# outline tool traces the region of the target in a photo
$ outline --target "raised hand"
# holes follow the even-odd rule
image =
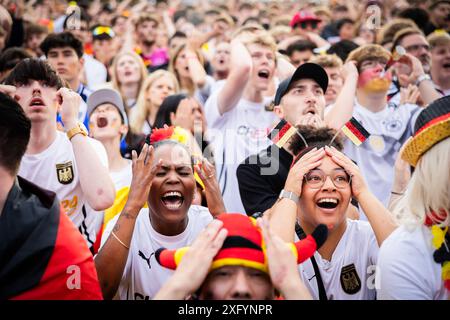
[[[81,102],[81,96],[73,90],[63,87],[57,91],[57,95],[60,100],[60,104],[59,111],[65,129],[69,130],[76,126],[76,124],[78,121],[78,113]]]
[[[297,264],[297,260],[291,249],[280,237],[276,236],[270,228],[267,216],[258,219],[258,223],[261,229],[266,247],[266,252],[270,276],[272,283],[276,289],[280,291],[286,299],[312,299],[300,278]]]
[[[325,155],[325,151],[323,148],[319,149],[315,148],[310,151],[301,157],[294,166],[290,169],[285,185],[285,190],[295,193],[299,198],[301,195],[303,180],[304,175],[321,164],[322,160]]]
[[[222,213],[226,212],[225,206],[223,200],[220,188],[216,178],[214,166],[205,158],[203,158],[202,161],[195,166],[195,170],[198,174],[203,182],[206,190],[204,190],[209,210],[214,217]]]
[[[206,278],[211,266],[213,259],[222,246],[227,234],[227,230],[222,228],[223,222],[219,220],[213,220],[199,235],[186,252],[182,258],[175,272],[168,282],[163,286],[154,299],[159,300],[163,299],[166,300],[170,299],[179,300],[184,299],[189,295],[197,291]]]
[[[361,173],[359,167],[355,163],[342,153],[335,148],[326,146],[325,149],[326,154],[331,157],[334,162],[338,165],[342,167],[351,177],[351,187],[353,196],[359,201],[360,195],[369,190],[365,181]]]
[[[149,146],[145,143],[138,158],[135,150],[132,151],[132,179],[126,207],[134,212],[138,212],[144,206],[146,201],[147,201],[151,185],[154,177],[157,171],[162,166],[162,161],[160,160],[154,165],[154,150],[153,146]]]

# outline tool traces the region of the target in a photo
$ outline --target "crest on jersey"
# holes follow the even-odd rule
[[[351,295],[355,294],[361,290],[361,281],[359,277],[354,264],[349,264],[351,265],[344,266],[341,271],[340,280],[342,288],[344,292]]]
[[[68,161],[68,162],[61,164],[56,164],[57,178],[60,183],[65,185],[69,184],[73,181],[74,177],[74,173],[72,161]]]

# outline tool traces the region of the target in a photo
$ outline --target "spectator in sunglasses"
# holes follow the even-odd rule
[[[102,63],[107,67],[111,64],[112,60],[116,54],[118,48],[115,33],[111,27],[99,25],[94,28],[92,32],[93,39],[92,44],[93,54],[96,59]]]

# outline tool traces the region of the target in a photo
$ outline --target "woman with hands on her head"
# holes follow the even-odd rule
[[[396,227],[390,214],[369,190],[357,165],[334,147],[328,147],[334,135],[331,131],[328,138],[313,146],[300,148],[289,173],[284,190],[278,202],[270,211],[270,224],[275,233],[285,241],[293,241],[297,222],[306,234],[310,234],[318,224],[324,224],[328,227],[329,235],[323,246],[315,253],[314,258],[300,265],[301,276],[313,297],[324,299],[375,299],[374,273],[379,245],[383,242]],[[352,195],[358,202],[370,222],[350,220],[346,216]],[[336,139],[334,144],[338,147],[343,146],[340,142],[336,144]],[[303,146],[299,138],[298,145]],[[314,269],[318,269],[318,275]]]
[[[286,299],[312,299],[301,280],[298,271],[297,264],[310,257],[326,238],[326,226],[320,226],[311,238],[292,244],[288,244],[272,233],[267,218],[255,220],[243,214],[221,214],[198,237],[191,247],[177,250],[166,250],[162,248],[156,252],[156,258],[160,264],[176,270],[173,276],[155,297],[155,299],[184,299],[190,297],[206,300],[243,299],[254,300],[270,300],[276,298],[276,289]]]
[[[151,146],[145,144],[139,156],[133,150],[132,161],[132,167],[133,175],[128,199],[122,213],[109,222],[103,234],[101,248],[95,259],[96,267],[102,290],[105,299],[111,299],[117,294],[118,299],[151,299],[170,276],[171,272],[159,266],[155,260],[155,251],[162,246],[173,249],[190,245],[204,227],[212,221],[211,213],[205,208],[191,204],[194,196],[195,184],[193,165],[191,154],[184,145],[172,140],[164,140],[155,143]],[[146,201],[149,208],[143,208]]]

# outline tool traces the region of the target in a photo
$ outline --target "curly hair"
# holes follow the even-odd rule
[[[298,134],[294,135],[291,139],[290,147],[292,151],[295,156],[295,162],[297,162],[302,156],[315,147],[321,148],[328,145],[332,142],[331,145],[340,151],[343,149],[343,145],[341,137],[338,134],[335,138],[336,130],[328,127],[324,127],[318,128],[311,126],[300,125],[296,126]],[[304,144],[306,140],[307,145]]]

